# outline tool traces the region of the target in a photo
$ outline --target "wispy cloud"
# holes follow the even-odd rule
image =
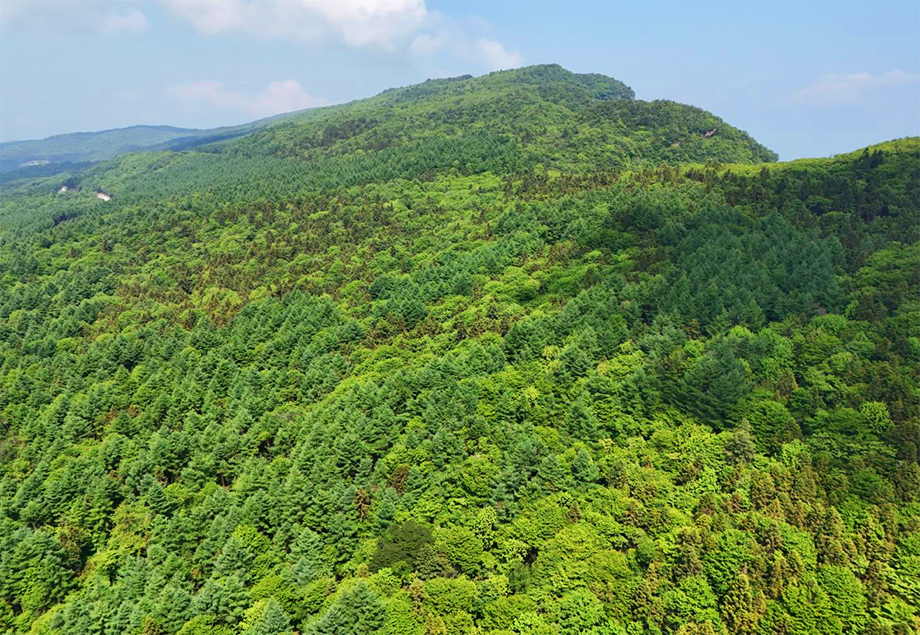
[[[474,20],[458,21],[436,11],[429,11],[425,0],[261,0],[257,3],[246,0],[163,0],[172,13],[188,20],[203,34],[242,33],[257,37],[291,39],[313,42],[333,40],[354,48],[368,48],[392,51],[402,49],[419,58],[445,52],[463,58],[472,58],[492,70],[517,67],[523,65],[523,57],[517,52],[508,50],[499,40],[477,36],[489,25]]]
[[[426,66],[437,65],[433,57],[450,58],[493,71],[523,65],[523,57],[516,51],[510,50],[493,34],[491,24],[474,16],[456,17],[429,8],[425,0],[146,0],[60,0],[54,3],[35,0],[0,0],[0,16],[4,27],[46,29],[79,22],[87,32],[113,34],[141,34],[153,27],[148,20],[151,11],[163,10],[167,15],[190,24],[203,36],[239,35],[266,40],[284,40],[304,42],[315,46],[330,44],[356,49],[407,56],[411,63]]]
[[[99,30],[105,33],[122,34],[139,34],[143,33],[147,30],[149,23],[144,13],[137,9],[133,9],[125,14],[112,13],[105,16],[98,22],[97,26]]]
[[[23,4],[16,2],[2,2],[0,5],[0,24],[2,24],[6,21],[11,19]]]
[[[256,94],[251,94],[227,88],[221,81],[199,81],[170,87],[169,93],[183,100],[203,103],[220,108],[236,109],[250,115],[261,117],[329,104],[327,100],[314,97],[307,93],[298,81],[292,79],[270,83],[266,89]]]
[[[445,32],[441,32],[436,35],[428,33],[422,33],[414,38],[410,46],[410,52],[417,55],[430,55],[444,48],[449,40],[449,35]]]
[[[94,36],[98,34],[137,35],[145,33],[150,25],[146,14],[141,9],[130,6],[139,4],[138,0],[58,0],[54,1],[26,0],[0,0],[0,24],[4,29],[12,27],[18,30],[45,30],[57,28],[64,29],[70,33],[82,33]]]
[[[278,37],[314,41],[326,38],[339,40],[352,47],[376,47],[390,49],[423,26],[428,16],[428,11],[424,0],[261,0],[255,3],[244,0],[162,0],[173,13],[187,19],[202,33],[213,34],[238,32],[268,38]]]
[[[489,66],[491,70],[502,70],[520,67],[523,63],[523,58],[519,53],[507,50],[500,42],[490,39],[482,38],[476,41],[476,49],[484,62]]]
[[[829,74],[807,86],[794,92],[792,102],[804,105],[846,105],[863,103],[867,101],[870,94],[888,88],[908,85],[920,81],[920,74],[907,72],[898,69],[875,75],[869,73]]]
[[[149,10],[158,5],[174,16],[188,21],[201,33],[211,35],[229,33],[238,33],[267,38],[284,38],[311,41],[326,39],[340,41],[352,47],[377,47],[390,48],[413,35],[425,26],[431,15],[424,0],[0,0],[0,16],[6,25],[23,20],[32,24],[45,26],[61,22],[62,15],[69,21],[75,16],[135,29],[147,21],[141,10],[133,9],[120,15],[112,12],[133,5]]]

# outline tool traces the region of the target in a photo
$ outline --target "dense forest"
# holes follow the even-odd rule
[[[833,158],[775,163],[776,155],[708,112],[671,102],[641,102],[617,80],[545,66],[423,83],[345,105],[311,110],[260,127],[247,135],[181,151],[124,154],[102,163],[4,179],[0,204],[0,631],[41,635],[525,635],[914,634],[920,623],[920,138],[894,141]]]

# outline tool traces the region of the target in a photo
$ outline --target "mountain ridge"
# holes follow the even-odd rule
[[[508,138],[522,148],[530,147],[541,159],[566,163],[620,165],[630,162],[677,162],[714,159],[726,162],[776,161],[776,155],[746,134],[701,108],[660,100],[649,102],[635,100],[633,91],[621,81],[598,74],[576,74],[552,63],[473,77],[449,78],[388,90],[371,97],[340,105],[317,108],[282,119],[241,138],[211,145],[212,150],[308,159],[360,150],[367,152],[433,138],[454,138],[469,132]]]
[[[136,126],[97,132],[57,135],[43,140],[0,143],[1,171],[14,170],[29,161],[75,162],[103,160],[134,151],[178,151],[206,146],[209,151],[234,151],[305,158],[317,147],[339,144],[335,152],[382,149],[407,138],[449,136],[468,124],[491,134],[512,135],[525,144],[536,140],[538,154],[552,156],[552,146],[614,144],[590,159],[621,162],[641,160],[681,161],[712,158],[753,162],[775,160],[777,156],[751,138],[705,110],[672,102],[635,100],[634,92],[621,81],[596,73],[576,74],[550,63],[473,77],[469,75],[431,80],[408,86],[388,89],[373,96],[341,104],[285,113],[235,126],[207,129],[189,129],[166,126]],[[573,117],[579,117],[578,126],[600,133],[602,139],[563,138],[558,129]],[[680,120],[686,131],[673,124],[660,139],[653,137],[669,119]],[[414,117],[414,130],[393,120],[398,116]],[[703,135],[713,129],[717,137],[704,142],[691,134]],[[144,139],[131,138],[130,133],[148,132]],[[651,125],[653,131],[629,128]]]

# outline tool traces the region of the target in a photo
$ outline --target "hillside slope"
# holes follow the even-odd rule
[[[0,197],[0,631],[26,634],[114,633],[130,635],[365,635],[907,634],[920,630],[920,139],[903,139],[839,157],[786,163],[752,163],[760,146],[722,126],[709,137],[710,115],[666,102],[643,104],[615,81],[542,67],[397,89],[356,104],[312,111],[240,138],[181,152],[126,154],[76,174],[11,180]],[[691,165],[660,152],[687,151]],[[716,148],[738,163],[711,161]]]

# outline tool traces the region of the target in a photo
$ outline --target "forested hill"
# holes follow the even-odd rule
[[[620,81],[597,74],[574,74],[555,64],[474,76],[435,80],[404,88],[392,89],[368,99],[269,118],[239,126],[204,130],[191,130],[157,126],[141,126],[101,132],[61,135],[40,141],[0,143],[3,171],[15,169],[31,159],[58,162],[98,161],[141,150],[183,150],[207,145],[210,152],[299,158],[307,160],[353,153],[400,149],[409,152],[442,152],[444,143],[463,145],[502,144],[523,151],[534,162],[608,166],[630,162],[691,161],[759,162],[775,160],[775,155],[745,134],[704,110],[670,102],[636,102],[633,91]]]
[[[71,168],[66,163],[93,163],[131,152],[166,150],[180,150],[246,134],[286,115],[279,115],[236,126],[228,126],[209,129],[193,129],[162,126],[139,125],[103,131],[71,133],[52,136],[42,140],[12,141],[0,143],[0,172],[4,173],[19,170],[28,175],[42,172],[31,168],[40,168],[47,172]]]
[[[700,110],[667,102],[639,103],[620,82],[550,66],[421,84],[343,106],[306,112],[239,138],[180,152],[125,154],[83,171],[7,180],[0,196],[0,632],[39,635],[664,635],[909,635],[920,628],[920,139],[902,139],[834,158],[781,163],[749,137]]]
[[[430,178],[440,173],[471,174],[519,174],[539,168],[582,174],[688,162],[756,163],[775,160],[776,155],[740,131],[702,109],[665,101],[645,102],[632,99],[634,92],[619,81],[599,75],[571,73],[555,64],[494,73],[484,76],[434,80],[342,105],[313,109],[265,123],[241,136],[211,143],[199,139],[191,149],[179,152],[147,152],[122,155],[91,167],[63,165],[53,181],[38,180],[49,171],[38,167],[6,175],[7,190],[29,189],[33,194],[46,194],[63,186],[88,192],[107,191],[124,203],[206,193],[227,202],[264,197],[291,197],[339,187],[404,178]],[[70,209],[75,202],[70,199],[57,205]]]
[[[610,167],[630,162],[694,161],[757,162],[774,160],[777,156],[740,131],[702,109],[666,101],[635,101],[633,91],[620,81],[596,74],[574,74],[554,64],[493,73],[482,77],[467,77],[429,81],[415,86],[387,91],[373,98],[335,107],[317,109],[292,117],[227,145],[226,152],[259,153],[308,159],[358,151],[370,152],[399,147],[426,148],[426,142],[452,140],[459,142],[472,136],[490,142],[511,144],[539,162],[552,166]]]

